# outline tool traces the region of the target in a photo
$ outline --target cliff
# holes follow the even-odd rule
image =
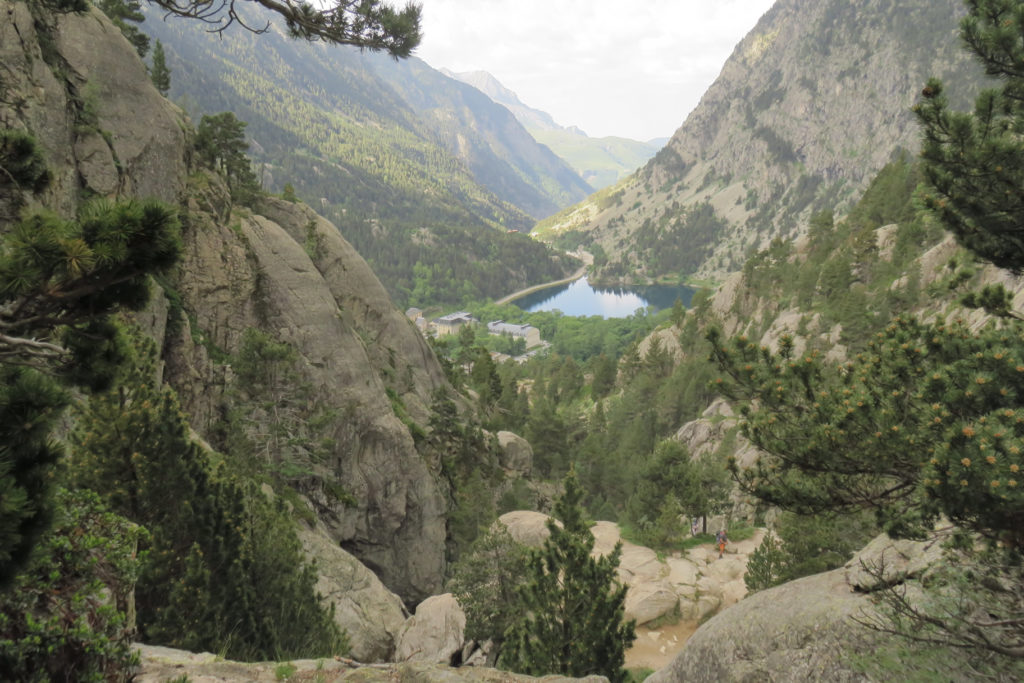
[[[0,119],[6,127],[30,132],[41,144],[55,181],[39,200],[45,207],[71,218],[87,198],[155,197],[180,206],[186,254],[176,273],[161,285],[165,292],[140,319],[161,346],[165,381],[177,390],[197,434],[215,446],[232,398],[241,390],[231,366],[247,330],[257,330],[297,352],[296,378],[286,390],[302,391],[302,399],[326,417],[320,432],[330,449],[319,460],[301,463],[307,471],[302,485],[334,542],[351,551],[405,599],[416,601],[439,590],[444,568],[446,494],[436,475],[438,466],[417,453],[410,429],[427,422],[430,394],[444,383],[442,371],[426,342],[394,306],[377,277],[332,225],[303,205],[269,198],[250,208],[233,206],[222,182],[192,165],[191,127],[183,112],[156,92],[133,48],[100,13],[56,16],[22,2],[1,0],[0,53],[2,57]]]

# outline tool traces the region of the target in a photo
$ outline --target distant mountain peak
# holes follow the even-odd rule
[[[472,86],[484,93],[494,101],[510,110],[520,123],[530,131],[539,130],[564,130],[562,126],[555,122],[551,115],[545,112],[528,106],[521,101],[516,93],[505,86],[490,73],[482,70],[463,72],[455,72],[444,68],[439,69],[444,75]]]
[[[851,1],[847,0],[778,0],[731,54],[695,109],[651,162],[608,195],[594,196],[536,229],[546,235],[572,230],[583,234],[586,244],[599,244],[609,257],[601,275],[607,280],[690,276],[715,280],[741,269],[748,255],[769,246],[774,238],[794,239],[807,231],[810,217],[821,210],[845,211],[851,201],[898,150],[916,151],[921,136],[911,108],[928,76],[937,76],[958,85],[953,94],[969,107],[971,90],[984,86],[976,66],[954,37],[965,8],[960,0]]]
[[[574,125],[566,127],[559,125],[550,114],[531,107],[522,102],[516,93],[506,87],[491,74],[481,70],[457,73],[447,69],[439,69],[443,74],[473,87],[510,111],[525,129],[539,142],[547,146],[556,154],[567,162],[593,189],[600,189],[617,181],[636,170],[655,154],[662,145],[615,137],[595,139],[588,136],[582,129]]]

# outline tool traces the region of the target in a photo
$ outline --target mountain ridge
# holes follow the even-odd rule
[[[386,83],[375,69],[392,70],[409,82],[408,70],[421,68],[421,62],[394,67],[387,56],[288,40],[278,29],[259,36],[238,29],[223,39],[205,34],[182,21],[162,21],[151,7],[142,27],[163,43],[172,74],[170,95],[195,116],[229,110],[247,123],[246,134],[253,143],[250,152],[267,189],[279,191],[289,182],[297,195],[316,205],[373,265],[395,299],[404,304],[458,305],[465,298],[499,297],[506,288],[562,277],[576,267],[574,262],[530,240],[525,234],[536,220],[511,201],[515,200],[540,215],[587,195],[587,187],[571,170],[523,132],[514,140],[526,146],[527,164],[519,152],[496,154],[492,131],[512,125],[506,110],[480,98],[481,119],[456,102],[466,94],[454,88],[433,95],[464,115],[479,131],[459,138],[443,131],[444,120],[422,114],[430,105],[426,100],[410,103],[416,89]],[[476,160],[489,173],[486,188],[466,160]],[[419,281],[414,274],[416,264],[421,265]],[[557,178],[568,179],[571,191]]]
[[[523,103],[515,92],[506,87],[487,71],[474,71],[457,73],[447,69],[441,69],[444,74],[478,89],[497,103],[509,109],[537,141],[553,150],[556,154],[567,161],[594,190],[599,190],[625,177],[640,167],[661,148],[660,140],[639,141],[617,136],[592,138],[575,125],[565,126],[558,124],[550,114]]]
[[[779,0],[734,50],[715,81],[669,142],[647,165],[629,179],[538,225],[537,234],[551,236],[577,230],[579,244],[599,246],[609,261],[597,274],[608,281],[693,277],[718,280],[739,269],[746,257],[777,237],[792,238],[806,231],[809,216],[820,209],[842,208],[899,149],[916,150],[919,133],[910,108],[927,77],[937,75],[980,86],[979,78],[955,40],[956,20],[964,12],[957,0],[860,0],[856,2]]]

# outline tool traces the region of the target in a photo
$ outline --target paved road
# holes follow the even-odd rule
[[[580,258],[585,262],[572,276],[563,279],[544,283],[525,288],[515,292],[494,302],[495,304],[502,305],[533,292],[546,288],[572,282],[578,279],[584,275],[587,269],[593,262],[593,256],[588,252],[582,250],[579,252],[575,252],[570,255]]]

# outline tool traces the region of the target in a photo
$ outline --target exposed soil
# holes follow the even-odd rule
[[[650,629],[641,626],[636,629],[637,637],[632,648],[627,651],[625,657],[625,668],[647,668],[655,670],[661,669],[670,663],[686,641],[697,629],[698,623],[694,621],[689,621]]]

